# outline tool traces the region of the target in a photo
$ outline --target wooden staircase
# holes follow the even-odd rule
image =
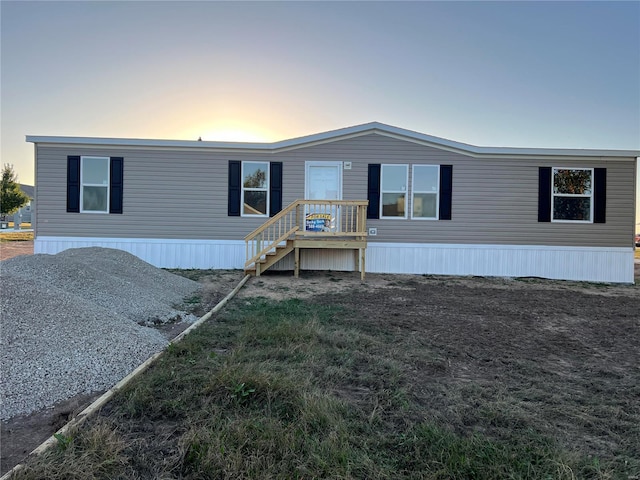
[[[254,263],[252,267],[245,268],[245,272],[258,276],[294,250],[294,241],[290,239],[283,245],[276,245],[276,247],[264,255],[264,257]]]
[[[257,276],[294,251],[295,256],[294,275],[299,276],[300,260],[300,249],[309,248],[351,249],[356,250],[355,264],[364,280],[364,266],[367,234],[366,229],[366,209],[369,201],[307,200],[297,200],[245,237],[246,252],[245,273]],[[312,219],[320,217],[328,219],[318,221]]]

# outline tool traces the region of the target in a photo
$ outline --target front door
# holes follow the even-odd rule
[[[306,163],[306,174],[305,199],[316,200],[342,200],[342,162],[329,162],[311,161]]]
[[[306,163],[305,180],[305,199],[310,200],[342,200],[342,162],[307,161]],[[322,231],[330,230],[335,231],[339,225],[339,208],[335,206],[310,206],[305,213],[307,218],[306,227],[307,230]],[[324,222],[324,228],[319,224]]]

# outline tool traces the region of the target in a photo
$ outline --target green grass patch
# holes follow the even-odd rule
[[[380,325],[370,325],[355,312],[296,299],[279,302],[259,299],[238,299],[214,322],[208,322],[180,343],[171,346],[154,366],[126,389],[84,428],[64,440],[59,448],[32,463],[13,478],[133,478],[300,479],[321,478],[344,479],[537,479],[616,478],[616,471],[592,458],[563,450],[526,423],[514,423],[515,413],[494,411],[479,404],[488,420],[510,428],[509,438],[457,431],[431,417],[428,408],[417,400],[410,362],[419,362],[422,368],[440,368],[441,359],[425,346],[407,344],[405,333]]]
[[[167,268],[166,271],[176,274],[195,281],[199,281],[205,277],[209,277],[216,278],[220,276],[220,271],[216,270],[190,269],[171,269]]]
[[[126,448],[126,440],[112,424],[99,420],[90,426],[79,431],[75,430],[65,435],[56,435],[59,443],[40,457],[38,462],[31,462],[12,476],[13,479],[50,479],[91,480],[115,478],[124,471],[127,465]]]

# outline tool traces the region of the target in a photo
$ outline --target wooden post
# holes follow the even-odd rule
[[[360,262],[361,280],[364,281],[365,277],[365,255],[366,249],[362,248],[364,249],[360,249],[361,260]]]
[[[263,233],[260,233],[256,238],[256,252],[253,254],[255,255],[262,250],[262,243]]]
[[[294,259],[295,257],[294,264],[294,277],[297,278],[299,277],[300,257],[300,249],[297,247],[295,247],[294,252]]]

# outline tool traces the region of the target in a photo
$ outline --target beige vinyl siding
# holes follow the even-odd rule
[[[634,222],[635,159],[620,159],[476,158],[378,134],[368,135],[280,152],[222,152],[204,149],[188,149],[46,145],[37,145],[37,236],[219,239],[224,240],[240,239],[263,222],[264,218],[227,217],[228,161],[283,161],[283,207],[304,195],[305,177],[305,161],[351,161],[352,170],[343,170],[343,198],[347,200],[366,199],[368,167],[369,163],[453,165],[453,187],[452,220],[367,220],[368,227],[377,227],[378,235],[368,240],[377,242],[584,246],[631,247]],[[538,223],[537,219],[538,207],[538,170],[540,166],[587,168],[607,167],[607,204],[605,224]],[[66,155],[124,156],[124,191],[122,215],[66,213]]]
[[[377,242],[532,245],[584,246],[606,246],[631,247],[634,218],[635,160],[606,159],[476,158],[378,135],[372,135],[316,147],[325,151],[310,153],[314,160],[330,159],[352,161],[352,170],[344,170],[344,199],[358,199],[367,197],[367,169],[369,163],[453,165],[453,187],[452,220],[375,219],[366,221],[368,226],[378,228],[377,236],[368,239]],[[596,168],[607,167],[607,197],[606,224],[538,223],[538,168],[556,166]],[[407,194],[410,199],[411,174]]]
[[[47,147],[40,146],[38,160],[39,198],[42,203],[37,235],[42,236],[70,236],[103,237],[222,239],[236,239],[241,238],[262,223],[264,218],[227,217],[227,194],[228,160],[243,160],[237,155],[213,155],[205,152],[140,149],[114,149]],[[66,212],[66,171],[67,155],[95,155],[124,156],[124,175],[123,214],[82,214]],[[270,161],[273,157],[254,155],[250,159]]]

